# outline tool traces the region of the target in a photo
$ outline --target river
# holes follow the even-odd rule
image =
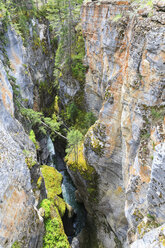
[[[70,176],[68,173],[65,165],[61,168],[55,160],[56,154],[54,146],[52,141],[49,136],[47,146],[49,153],[50,160],[49,165],[54,167],[55,168],[63,175],[62,190],[62,195],[66,203],[67,203],[73,208],[76,215],[73,221],[73,227],[75,232],[74,236],[77,236],[80,231],[84,228],[86,220],[86,212],[84,206],[76,201],[75,194],[76,189]],[[68,237],[69,239],[69,241],[74,237],[72,236],[73,237]]]

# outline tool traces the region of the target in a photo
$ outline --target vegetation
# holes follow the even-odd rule
[[[20,242],[16,241],[15,241],[12,246],[11,248],[21,248]]]
[[[41,132],[46,135],[48,129],[50,133],[51,132],[52,137],[55,137],[55,135],[58,135],[65,139],[66,139],[66,137],[62,135],[59,131],[59,130],[61,123],[61,122],[57,120],[57,115],[56,117],[55,112],[50,119],[50,117],[44,117],[44,114],[41,112],[34,111],[33,109],[28,109],[23,107],[22,106],[20,110],[22,115],[22,116],[26,117],[26,118],[31,124],[33,128],[36,128]]]
[[[36,141],[36,137],[35,134],[33,130],[30,130],[30,132],[29,137],[34,144],[37,151],[39,148],[39,144],[37,140]]]
[[[23,152],[25,156],[25,161],[29,169],[30,169],[37,163],[34,159],[33,156],[30,151],[26,150],[23,150]]]
[[[63,110],[62,115],[62,117],[67,124],[67,125],[73,127],[71,128],[77,129],[84,135],[85,135],[89,128],[95,123],[96,119],[96,118],[92,112],[88,112],[81,110],[75,102],[71,102],[66,108],[66,109],[65,113]]]
[[[48,199],[44,199],[39,206],[43,208],[45,212],[44,216],[45,226],[46,232],[44,238],[44,242],[43,247],[47,248],[51,247],[54,248],[70,248],[69,243],[65,234],[62,221],[61,218],[65,214],[66,208],[66,204],[63,199],[58,196],[62,193],[61,186],[62,180],[62,176],[55,168],[45,165],[44,164],[41,168],[42,175],[43,175],[47,192],[47,195]]]
[[[67,147],[66,151],[68,155],[72,153],[72,151],[74,155],[74,159],[76,164],[78,163],[79,153],[78,149],[79,145],[82,140],[83,136],[80,131],[76,130],[75,131],[74,129],[70,131],[67,136],[68,145],[68,149]]]
[[[84,155],[83,146],[83,142],[79,142],[78,146],[78,150],[77,161],[75,159],[75,155],[73,150],[70,152],[68,152],[66,157],[65,158],[66,161],[69,168],[74,171],[78,170],[83,177],[88,180],[90,180],[94,171],[93,167],[89,166],[86,162]]]
[[[154,0],[132,0],[132,3],[139,4],[140,8],[147,6],[149,6],[153,8],[153,4]]]
[[[164,108],[159,108],[161,109],[152,107],[151,110],[151,116],[154,123],[158,122],[159,121],[163,121],[164,115],[165,115],[165,111]]]
[[[62,193],[61,186],[62,180],[62,176],[58,171],[53,168],[55,167],[46,166],[48,165],[44,165],[41,167],[41,171],[44,178],[45,184],[47,191],[48,199],[53,200],[55,200],[54,199],[56,195],[60,195]]]
[[[9,24],[14,28],[17,34],[21,36],[25,46],[29,43],[30,27],[32,28],[32,45],[34,50],[39,48],[47,55],[47,48],[45,42],[40,40],[36,27],[35,22],[40,22],[42,17],[54,36],[51,42],[57,49],[54,64],[54,71],[55,81],[54,78],[49,86],[47,81],[41,82],[36,82],[39,92],[41,101],[45,101],[45,96],[50,96],[54,99],[50,107],[46,107],[40,106],[40,111],[36,111],[28,107],[27,99],[22,99],[19,86],[17,84],[15,78],[8,73],[8,78],[13,88],[15,105],[20,116],[24,120],[29,124],[30,128],[29,136],[38,151],[39,145],[36,138],[35,129],[37,134],[51,135],[51,139],[56,138],[57,135],[64,139],[68,142],[67,151],[67,156],[73,159],[73,164],[79,169],[83,171],[84,176],[88,171],[91,177],[92,171],[86,164],[82,150],[82,140],[89,127],[94,123],[96,119],[92,112],[86,112],[82,104],[85,76],[86,68],[83,63],[85,52],[85,47],[81,29],[77,24],[79,20],[80,6],[83,0],[52,0],[42,1],[24,0],[20,1],[16,0],[4,0],[0,5],[0,19],[3,23],[5,33]],[[40,188],[43,180],[44,180],[47,192],[47,198],[42,201],[41,206],[45,212],[44,217],[46,233],[45,234],[43,247],[49,247],[66,248],[70,246],[64,231],[61,217],[63,217],[66,211],[67,205],[61,197],[61,189],[62,175],[53,168],[45,165],[41,167],[42,176],[37,180],[37,187]],[[67,106],[62,106],[58,93],[58,81],[62,76],[68,84],[73,80],[79,81],[80,88],[80,92],[71,100]],[[24,150],[25,160],[29,168],[32,168],[36,163],[30,151]],[[0,39],[6,47],[7,42],[6,37],[1,35]],[[9,59],[7,57],[5,62],[8,67],[7,71],[11,71]],[[23,65],[25,74],[29,73],[28,65]],[[15,242],[12,247],[19,248],[19,243]],[[6,57],[4,52],[3,57]],[[47,78],[50,79],[48,74]]]
[[[66,235],[64,231],[63,224],[57,208],[54,206],[53,202],[47,199],[44,199],[41,204],[41,206],[45,211],[44,222],[45,220],[45,235],[43,241],[43,248],[51,248],[49,247],[56,248],[69,248],[70,246]]]
[[[34,4],[33,0],[29,0],[28,2],[24,0],[20,2],[21,1],[16,1],[9,0],[1,2],[0,7],[0,19],[3,21],[4,25],[8,25],[9,24],[14,27],[15,31],[22,37],[23,41],[26,41],[26,39],[24,38],[28,37],[29,33],[29,28],[27,24],[31,23],[31,19],[37,14],[36,10],[36,6]]]
[[[114,22],[116,22],[122,18],[122,14],[117,14],[113,19]]]

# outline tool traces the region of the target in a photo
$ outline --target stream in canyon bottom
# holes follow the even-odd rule
[[[75,187],[71,178],[68,172],[67,171],[65,164],[62,158],[56,159],[56,163],[55,160],[56,154],[54,146],[52,141],[49,136],[48,140],[47,147],[50,157],[50,163],[49,165],[54,167],[56,169],[63,175],[62,190],[62,194],[65,201],[67,203],[73,208],[75,215],[74,219],[73,220],[73,228],[75,232],[73,236],[71,237],[68,236],[69,241],[71,241],[73,237],[77,236],[84,227],[85,226],[86,218],[86,212],[84,206],[76,201],[75,195],[76,187]]]

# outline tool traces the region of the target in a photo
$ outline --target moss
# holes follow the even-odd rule
[[[87,135],[86,136],[85,144],[87,148],[88,149],[92,149],[100,158],[104,153],[105,143],[106,137],[105,132],[106,127],[101,123],[98,120],[88,131]]]
[[[153,216],[149,213],[147,215],[148,219],[149,218],[154,221],[155,221],[155,217]]]
[[[141,135],[141,139],[146,140],[150,138],[150,133],[148,133],[148,131],[144,129],[143,131],[142,129]]]
[[[15,241],[11,247],[12,248],[21,248],[21,246],[20,242],[16,241]]]
[[[45,210],[44,223],[45,221],[45,234],[43,240],[43,248],[51,248],[49,247],[56,248],[69,248],[70,246],[66,235],[64,231],[62,220],[58,210],[55,206],[52,200],[44,199],[41,204],[40,206]]]
[[[25,159],[25,161],[29,169],[31,169],[36,163],[36,162],[33,158],[32,156],[26,156]]]
[[[104,144],[98,139],[93,135],[91,137],[91,148],[94,152],[100,156],[102,156],[104,151]]]
[[[159,236],[159,241],[163,246],[164,248],[165,246],[165,236],[161,234]]]
[[[148,218],[150,219],[146,219],[146,221],[143,220],[137,227],[138,233],[141,239],[145,234],[146,233],[150,231],[155,228],[159,227],[159,225],[154,219]]]
[[[43,240],[43,248],[50,248],[48,247],[57,248],[69,248],[70,246],[66,236],[61,218],[64,214],[66,210],[66,204],[63,199],[58,196],[58,194],[61,194],[61,189],[62,175],[52,167],[51,167],[44,165],[41,169],[45,181],[45,185],[48,193],[48,199],[44,199],[41,203],[40,205],[44,210],[45,211],[44,216],[45,230],[45,234]]]
[[[45,235],[43,239],[43,248],[50,248],[48,247],[57,248],[68,248],[70,247],[69,243],[67,239],[67,237],[64,231],[63,225],[61,219],[60,219],[57,217],[56,217],[52,219],[48,219],[45,224],[45,227],[46,231]]]
[[[42,177],[40,176],[37,181],[37,188],[40,189],[42,182]]]
[[[134,218],[135,216],[138,221],[143,219],[144,216],[143,215],[139,209],[135,209],[134,213],[133,214]]]
[[[39,144],[37,140],[36,141],[36,137],[35,134],[33,130],[30,130],[29,139],[30,137],[30,139],[34,144],[37,151],[39,148]]]
[[[70,155],[68,155],[65,159],[66,163],[67,161],[67,167],[68,165],[69,169],[74,170],[72,171],[78,170],[82,176],[86,179],[90,180],[92,173],[93,175],[94,170],[95,169],[87,164],[84,156],[83,147],[83,143],[81,143],[78,147],[78,163],[75,163],[74,152],[70,153]]]
[[[60,197],[57,195],[60,195],[62,192],[61,186],[62,180],[62,176],[55,168],[45,165],[43,167],[42,165],[41,171],[44,178],[46,188],[47,192],[48,200],[50,200],[52,204],[56,206],[62,218],[65,213],[66,209],[66,204],[64,200]],[[39,179],[40,181],[40,178]]]
[[[57,195],[60,195],[62,192],[61,186],[62,180],[62,176],[55,168],[45,165],[44,164],[41,168],[41,171],[45,181],[45,185],[48,193],[48,199],[55,199],[53,198]]]
[[[88,193],[91,194],[95,192],[95,189],[93,188],[87,188]]]
[[[88,165],[88,164],[85,159],[83,149],[83,143],[80,144],[78,148],[78,163],[75,163],[74,156],[74,154],[72,153],[68,156],[66,158],[67,166],[68,166],[70,170],[74,171],[76,173],[77,171],[86,182],[87,186],[87,188],[85,189],[87,193],[89,198],[89,202],[91,201],[96,202],[97,200],[97,182],[96,173],[93,167]]]
[[[122,14],[118,14],[113,18],[113,22],[117,22],[118,21],[122,18]]]
[[[104,100],[108,100],[109,98],[113,98],[113,94],[109,91],[111,90],[106,89],[108,90],[105,91]]]
[[[122,244],[120,240],[119,240],[117,236],[115,236],[114,240],[116,244],[116,248],[122,248]]]
[[[52,204],[50,200],[46,199],[45,199],[41,202],[40,207],[42,207],[45,211],[44,219],[45,218],[46,219],[50,217],[50,213],[51,209],[50,211],[51,204]]]
[[[153,107],[151,109],[151,113],[152,121],[155,123],[159,121],[163,121],[164,116],[165,112],[165,110],[161,108]]]
[[[55,196],[54,201],[55,206],[57,207],[62,218],[64,216],[66,209],[66,204],[64,200],[58,196]]]

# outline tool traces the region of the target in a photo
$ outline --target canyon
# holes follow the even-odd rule
[[[86,106],[86,110],[94,113],[97,118],[96,122],[91,126],[85,136],[83,146],[83,155],[86,167],[82,167],[81,163],[76,167],[68,165],[67,169],[77,189],[76,194],[78,200],[84,204],[87,214],[87,227],[75,239],[75,243],[70,246],[76,248],[152,248],[165,247],[165,105],[165,2],[161,0],[154,0],[152,8],[149,4],[140,6],[133,1],[115,0],[84,1],[81,10],[81,27],[85,45],[85,57],[83,62],[87,69],[83,89],[84,98],[81,104]],[[1,40],[0,71],[0,247],[8,248],[18,241],[21,247],[38,248],[43,247],[44,225],[44,219],[40,205],[41,201],[46,198],[48,191],[45,187],[45,182],[39,163],[44,164],[48,161],[47,136],[40,136],[38,140],[41,149],[39,162],[34,143],[29,138],[27,132],[29,128],[25,119],[21,117],[14,99],[13,77],[19,87],[21,104],[26,108],[31,108],[36,111],[40,111],[40,106],[44,107],[52,104],[51,96],[41,97],[38,84],[53,79],[54,60],[55,52],[50,44],[51,37],[47,23],[40,23],[34,19],[32,24],[36,26],[40,41],[44,42],[45,46],[34,46],[31,40],[33,36],[32,31],[25,47],[22,37],[10,26],[5,31],[0,21],[0,32],[5,34],[9,42],[3,46],[3,40]],[[77,92],[83,93],[81,83],[74,79],[68,84],[62,76],[59,81],[59,94],[63,105],[67,105],[70,100],[76,97]],[[64,143],[54,140],[55,146],[64,155]],[[10,68],[6,64],[6,54],[10,63]],[[41,178],[41,187],[37,187],[37,181]],[[29,162],[35,164],[33,168],[27,166]],[[28,30],[33,30],[31,25]]]

